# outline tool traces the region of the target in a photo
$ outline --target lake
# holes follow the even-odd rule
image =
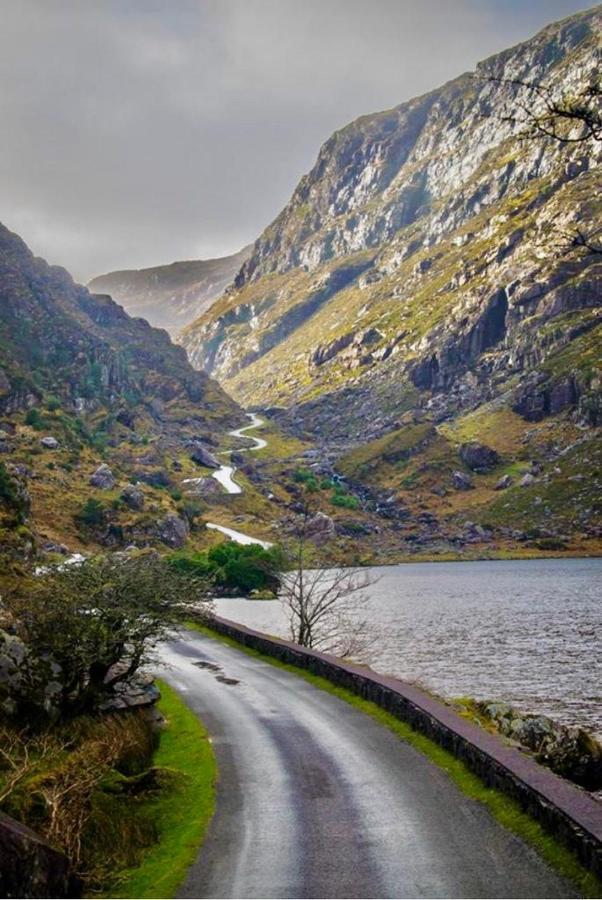
[[[372,669],[418,683],[446,698],[465,696],[508,701],[525,712],[544,714],[568,725],[580,725],[602,737],[602,559],[574,559],[407,564],[370,569],[380,580],[369,588],[366,611],[378,638],[378,649],[373,651],[370,661]],[[279,601],[217,600],[216,611],[223,616],[270,633],[288,637],[285,619]]]

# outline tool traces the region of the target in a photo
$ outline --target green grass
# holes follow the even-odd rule
[[[148,803],[145,813],[150,814],[159,830],[159,842],[150,848],[139,866],[126,872],[116,887],[104,896],[124,898],[172,898],[183,880],[190,865],[194,862],[215,808],[216,762],[207,733],[199,719],[167,684],[159,682],[162,696],[159,706],[169,725],[162,734],[159,747],[155,755],[154,764],[178,774],[177,787],[161,793]]]
[[[488,787],[461,761],[427,737],[370,701],[364,699],[343,688],[337,686],[325,679],[293,665],[284,663],[258,651],[247,647],[198,623],[191,621],[186,626],[205,635],[294,674],[318,688],[338,697],[379,722],[426,756],[447,774],[463,793],[475,801],[483,803],[499,823],[534,848],[545,861],[561,875],[574,883],[584,897],[602,898],[602,882],[582,865],[574,854],[551,835],[534,819],[522,810],[519,804],[499,791]]]

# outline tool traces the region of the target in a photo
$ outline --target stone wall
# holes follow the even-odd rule
[[[68,860],[64,855],[52,847],[33,831],[0,812],[0,897],[9,898],[72,898],[81,897],[81,884],[70,872]]]
[[[456,712],[417,687],[314,651],[306,650],[295,644],[270,637],[225,619],[214,617],[211,627],[217,632],[284,662],[298,666],[324,678],[374,703],[426,735],[460,759],[488,785],[501,791],[514,799],[549,831],[574,851],[582,864],[602,878],[602,804],[593,799],[587,792],[560,778],[515,748],[505,745],[500,739],[459,716]]]

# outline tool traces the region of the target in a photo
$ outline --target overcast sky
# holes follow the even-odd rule
[[[546,24],[594,4],[577,0],[0,0],[0,93],[2,136],[0,143],[1,220],[24,238],[36,253],[67,267],[80,281],[112,269],[149,266],[181,259],[225,255],[254,240],[285,204],[300,176],[310,168],[321,144],[336,129],[362,114],[390,107],[474,67],[476,61],[532,35]]]

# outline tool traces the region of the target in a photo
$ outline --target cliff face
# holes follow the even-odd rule
[[[533,92],[508,80],[545,84],[556,98],[575,96],[596,77],[600,64],[601,7],[550,26],[529,41],[493,57],[438,90],[385,112],[363,117],[332,136],[323,146],[313,169],[300,182],[288,205],[260,237],[230,290],[184,332],[181,339],[194,365],[213,374],[243,403],[284,406],[297,427],[311,430],[336,443],[362,442],[390,430],[409,409],[440,422],[499,398],[525,420],[533,422],[569,409],[579,421],[595,425],[600,416],[599,377],[601,255],[570,247],[572,234],[594,231],[600,218],[600,141],[562,142],[541,136],[526,139],[521,107],[537,108]]]
[[[208,310],[213,302],[233,280],[250,254],[252,247],[246,247],[237,253],[226,257],[208,260],[174,262],[173,264],[137,270],[121,270],[99,276],[91,281],[88,286],[91,291],[110,294],[118,303],[122,304],[130,315],[145,318],[152,326],[164,328],[173,335],[177,334],[183,327]]]

